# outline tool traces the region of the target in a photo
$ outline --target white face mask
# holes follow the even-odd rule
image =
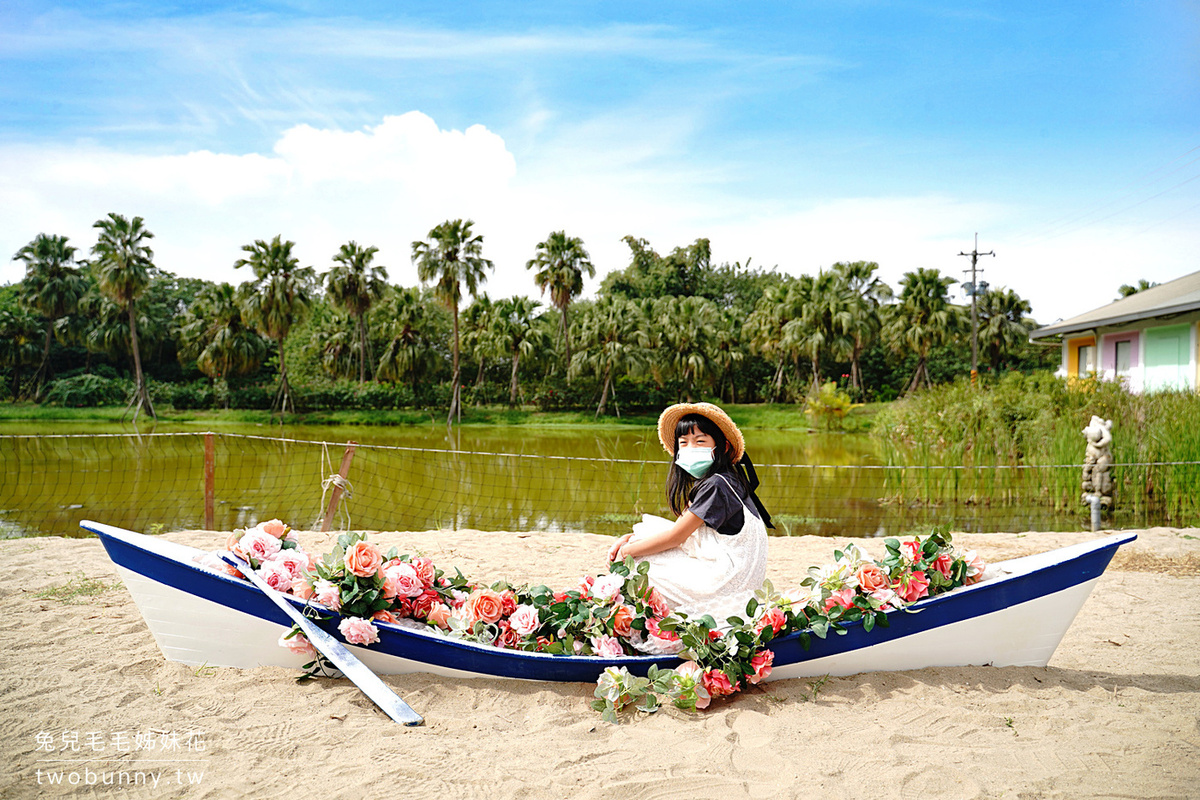
[[[713,448],[695,447],[680,448],[675,464],[694,477],[698,478],[703,476],[713,464]]]

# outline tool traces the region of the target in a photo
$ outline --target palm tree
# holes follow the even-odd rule
[[[980,323],[979,335],[984,355],[990,361],[993,372],[998,372],[1002,359],[1028,341],[1029,333],[1036,327],[1036,323],[1024,315],[1031,313],[1031,304],[1011,290],[1001,288],[984,292],[977,298]]]
[[[377,375],[383,380],[397,380],[408,375],[415,396],[419,377],[424,374],[432,373],[438,362],[438,356],[432,344],[432,336],[436,326],[434,317],[418,289],[414,287],[398,289],[379,306],[389,321],[389,340],[379,360]]]
[[[550,233],[546,240],[537,245],[537,253],[526,265],[527,269],[537,269],[534,279],[544,295],[549,288],[552,305],[561,312],[561,339],[565,350],[566,362],[569,366],[572,358],[568,314],[568,308],[574,297],[582,292],[584,272],[590,277],[595,277],[595,268],[580,238],[567,236],[564,230]]]
[[[277,343],[280,368],[280,382],[271,410],[286,412],[289,406],[294,407],[291,398],[286,366],[285,349],[286,338],[291,328],[307,310],[312,300],[316,277],[313,268],[299,266],[299,260],[292,255],[295,242],[282,240],[277,234],[270,243],[260,239],[241,248],[250,255],[235,261],[234,268],[250,266],[255,277],[239,286],[239,298],[246,318],[261,333]]]
[[[799,314],[783,326],[782,346],[790,353],[807,355],[811,363],[813,392],[819,392],[821,385],[820,356],[827,353],[838,356],[848,353],[850,348],[849,337],[843,333],[847,319],[848,296],[836,272],[821,272],[816,276],[802,275],[793,287],[793,295]]]
[[[674,320],[674,324],[663,325],[663,339],[661,359],[683,383],[686,400],[692,403],[695,384],[709,373],[714,346],[713,339],[720,316],[717,306],[710,299],[694,296],[666,298],[658,319]]]
[[[477,406],[481,401],[481,391],[487,362],[494,354],[496,350],[492,338],[497,310],[497,306],[486,293],[479,293],[463,312],[461,318],[462,347],[477,360],[478,366],[474,389]]]
[[[156,417],[142,372],[140,348],[138,341],[136,302],[149,285],[153,268],[153,252],[146,242],[154,236],[144,225],[143,217],[137,216],[130,220],[114,212],[96,222],[93,227],[100,229],[99,239],[90,251],[96,256],[95,265],[97,282],[102,293],[128,314],[129,348],[135,368],[135,391],[130,403],[135,421],[140,410],[145,409],[152,417]]]
[[[20,399],[22,386],[21,375],[23,367],[35,364],[37,357],[37,340],[42,332],[37,318],[18,305],[5,309],[0,309],[0,365],[12,369],[12,379],[11,394],[14,399]]]
[[[623,298],[610,296],[599,300],[589,308],[578,323],[583,350],[574,354],[570,369],[577,374],[587,369],[602,380],[602,393],[596,413],[597,418],[603,414],[615,379],[625,372],[641,364],[644,358],[642,349],[645,341],[644,320],[631,303]]]
[[[52,337],[58,320],[74,312],[87,289],[87,281],[75,263],[76,248],[67,244],[68,238],[64,236],[40,234],[35,239],[17,252],[13,259],[24,261],[26,269],[20,295],[20,302],[26,308],[36,312],[48,320],[41,361],[33,380],[34,396],[40,395],[42,386],[49,376],[49,359]]]
[[[735,368],[743,363],[746,354],[741,340],[741,328],[736,313],[728,309],[720,311],[713,328],[711,338],[712,346],[710,357],[719,374],[715,393],[723,399],[727,399],[723,392],[726,383],[729,387],[728,402],[737,403],[737,388],[735,374]]]
[[[1116,299],[1122,299],[1145,290],[1160,285],[1156,282],[1152,282],[1145,279],[1139,279],[1138,283],[1134,285],[1126,284],[1121,285],[1118,290],[1120,296]]]
[[[743,337],[748,341],[752,352],[775,364],[776,369],[772,382],[771,402],[776,402],[782,390],[784,373],[789,356],[789,349],[785,347],[783,328],[800,314],[791,283],[782,283],[766,288],[743,326]]]
[[[927,367],[928,353],[933,346],[947,342],[962,326],[962,316],[958,308],[948,302],[948,288],[956,281],[934,269],[919,268],[916,272],[907,272],[901,281],[901,292],[896,305],[889,307],[888,319],[884,326],[884,335],[896,352],[913,351],[917,354],[917,365],[907,390],[911,391],[923,383],[929,388],[931,382]]]
[[[511,357],[512,364],[509,405],[516,405],[519,391],[518,376],[519,363],[522,356],[531,354],[547,345],[549,338],[534,311],[541,306],[538,302],[526,297],[516,296],[497,302],[493,323],[493,337],[498,347]]]
[[[359,383],[365,382],[367,373],[367,363],[370,356],[366,320],[366,316],[373,304],[382,297],[387,285],[387,271],[385,267],[372,265],[373,259],[378,250],[375,246],[364,248],[352,241],[343,245],[333,259],[335,264],[325,275],[326,292],[334,304],[344,309],[356,318],[359,344]]]
[[[413,241],[412,246],[412,260],[418,265],[418,277],[422,282],[435,281],[435,293],[452,312],[453,322],[452,392],[447,424],[451,424],[456,418],[461,422],[461,385],[459,339],[459,304],[462,298],[462,287],[464,283],[469,294],[474,296],[485,277],[485,270],[494,269],[493,262],[482,257],[483,235],[473,235],[472,229],[473,221],[460,219],[445,222],[430,230],[427,236],[430,241]]]
[[[850,373],[851,387],[861,393],[864,389],[860,365],[861,354],[879,332],[881,327],[880,306],[893,296],[891,288],[873,275],[879,266],[876,262],[859,261],[850,263],[842,262],[833,264],[833,270],[839,277],[848,295],[841,326],[842,332],[849,337]]]
[[[204,287],[184,312],[177,330],[180,361],[194,359],[199,370],[211,379],[222,380],[227,386],[229,376],[250,374],[258,369],[266,355],[267,342],[243,320],[235,289],[228,282]],[[226,407],[228,407],[228,394],[226,390]]]

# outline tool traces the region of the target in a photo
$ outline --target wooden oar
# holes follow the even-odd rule
[[[410,726],[422,725],[424,720],[386,685],[378,676],[358,659],[341,643],[302,614],[279,593],[266,584],[247,563],[227,550],[220,553],[222,559],[234,566],[293,620],[316,649],[331,662],[394,721]]]

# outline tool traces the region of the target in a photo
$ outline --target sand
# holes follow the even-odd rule
[[[296,684],[296,674],[282,669],[193,668],[165,661],[97,540],[45,538],[0,542],[3,652],[0,704],[0,797],[303,797],[658,798],[1200,798],[1200,530],[1158,529],[1142,532],[1137,543],[1121,549],[1046,668],[947,668],[768,683],[696,715],[671,709],[607,724],[588,707],[592,685],[480,680],[458,681],[419,674],[383,679],[427,719],[425,727],[405,728],[388,720],[347,680]],[[483,579],[507,578],[565,586],[600,567],[609,540],[596,535],[461,532],[383,533],[372,537]],[[959,535],[955,540],[996,561],[1092,538],[1089,533]],[[808,565],[829,560],[835,541],[803,537],[772,540],[770,576],[778,587],[793,583]],[[81,576],[116,585],[106,591],[66,601],[37,595]],[[224,534],[168,533],[167,537],[208,549],[222,545]],[[308,533],[305,547],[320,552],[330,537]],[[865,540],[865,549],[878,556],[879,540]],[[148,784],[131,788],[115,783],[140,779]],[[50,785],[54,773],[68,784]]]

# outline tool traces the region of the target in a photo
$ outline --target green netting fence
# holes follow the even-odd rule
[[[430,449],[220,433],[0,435],[0,536],[80,535],[79,521],[90,519],[140,531],[196,529],[231,530],[277,516],[300,529],[428,530],[433,529],[624,532],[645,513],[668,515],[663,496],[666,462]],[[759,465],[761,499],[774,515],[779,535],[881,536],[942,525],[966,531],[1080,530],[1089,527],[1088,508],[1080,501],[1080,465],[1022,466],[850,466],[799,464]],[[1200,524],[1200,463],[1115,464],[1116,509],[1104,522],[1114,528]]]

